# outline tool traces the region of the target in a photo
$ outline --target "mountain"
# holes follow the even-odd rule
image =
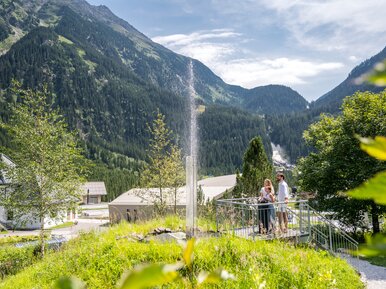
[[[242,107],[251,112],[264,112],[269,115],[274,114],[280,114],[301,111],[305,110],[308,106],[308,102],[297,92],[288,87],[281,85],[268,85],[254,88],[246,91],[242,103]]]
[[[201,153],[201,169],[209,174],[232,173],[240,166],[243,153],[250,139],[256,135],[262,136],[266,149],[270,152],[269,140],[265,127],[264,119],[258,116],[287,106],[296,111],[307,103],[304,99],[289,88],[276,86],[250,90],[226,84],[208,68],[198,61],[174,53],[149,39],[126,22],[118,18],[103,6],[95,7],[82,0],[41,0],[35,1],[21,0],[11,1],[7,0],[0,2],[0,106],[1,118],[6,122],[9,116],[8,104],[15,101],[8,89],[13,78],[20,81],[25,88],[40,88],[45,83],[52,96],[52,101],[66,118],[71,129],[76,129],[83,141],[88,157],[94,160],[101,161],[111,167],[138,170],[147,156],[146,149],[149,137],[147,127],[158,110],[166,115],[167,124],[171,127],[181,146],[185,146],[184,140],[188,131],[187,118],[188,112],[186,96],[188,92],[187,86],[188,64],[192,60],[194,71],[194,83],[197,94],[197,102],[207,107],[199,117],[201,138],[204,144]],[[0,129],[0,145],[6,147],[10,144],[7,135]],[[230,155],[230,159],[223,157],[214,157],[217,153],[221,156]],[[242,111],[247,106],[250,112]]]
[[[0,28],[3,27],[3,34],[9,37],[3,41],[3,53],[11,42],[17,40],[36,26],[48,26],[54,28],[57,33],[73,42],[76,46],[84,49],[88,46],[110,58],[120,62],[141,79],[149,83],[177,94],[183,95],[187,93],[188,65],[191,59],[177,54],[154,42],[142,34],[129,24],[116,16],[105,6],[93,6],[82,0],[42,0],[36,1],[19,0],[15,1],[3,1]],[[275,104],[282,103],[287,104],[285,99],[281,99],[280,95],[290,95],[293,101],[300,103],[306,102],[303,97],[298,94],[294,94],[290,88],[280,87],[280,92],[275,92],[275,85],[270,89],[250,90],[237,86],[227,84],[202,63],[194,59],[195,89],[198,97],[205,103],[229,104],[244,107],[249,107],[249,103],[257,99],[266,97],[265,93],[277,95],[269,100]],[[269,113],[271,105],[267,103],[263,105],[255,105],[258,113]],[[63,6],[67,8],[67,12],[63,12]],[[86,53],[85,58],[89,57]],[[72,14],[68,10],[72,10]]]
[[[363,62],[357,66],[351,71],[346,79],[336,87],[316,100],[312,105],[312,107],[334,113],[338,112],[342,103],[343,99],[347,96],[354,94],[357,91],[366,91],[379,92],[383,90],[384,88],[371,85],[366,83],[358,84],[357,80],[364,74],[369,72],[377,63],[383,61],[386,57],[386,46],[381,52]]]
[[[376,93],[382,91],[385,87],[379,87],[365,83],[359,84],[357,80],[363,75],[371,71],[376,64],[386,59],[386,46],[382,51],[354,68],[343,82],[333,89],[319,98],[314,102],[310,104],[310,108],[303,111],[289,113],[284,117],[279,117],[272,115],[266,116],[266,121],[269,128],[269,132],[271,141],[282,146],[290,158],[291,162],[295,162],[299,157],[307,155],[313,149],[306,146],[302,137],[304,131],[308,128],[311,123],[318,121],[320,114],[323,113],[338,114],[344,98],[353,94],[357,91],[370,91]]]

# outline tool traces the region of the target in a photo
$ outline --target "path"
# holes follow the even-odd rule
[[[368,289],[386,289],[386,268],[384,267],[373,265],[366,261],[351,257],[345,257],[344,259],[361,273],[361,280],[366,284]]]
[[[73,226],[59,229],[54,229],[51,231],[51,235],[59,235],[64,236],[67,240],[78,236],[80,231],[87,232],[93,230],[101,230],[105,229],[108,222],[108,220],[88,219],[78,219],[78,224]],[[5,234],[1,234],[0,237],[12,236],[33,235],[37,235],[41,232],[38,230],[27,230],[23,231],[10,231]]]

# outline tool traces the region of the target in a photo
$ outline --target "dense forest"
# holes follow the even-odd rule
[[[241,170],[242,162],[242,157],[251,139],[260,135],[264,143],[265,149],[271,157],[272,151],[265,127],[264,121],[261,117],[252,115],[240,109],[220,106],[208,106],[204,113],[199,116],[200,156],[201,173],[210,175],[229,174],[235,173],[237,169]]]

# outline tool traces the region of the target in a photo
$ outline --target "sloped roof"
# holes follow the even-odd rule
[[[10,158],[5,155],[0,153],[0,162],[4,163],[7,167],[8,166],[14,167],[15,165]],[[4,171],[0,170],[0,185],[3,185],[10,184],[10,181],[5,174]]]
[[[82,194],[83,195],[95,196],[98,195],[107,195],[106,187],[104,182],[87,182],[81,186]]]
[[[220,198],[225,191],[230,189],[235,186],[236,182],[236,175],[230,175],[226,176],[216,177],[199,180],[198,184],[202,189],[204,196],[204,201]],[[122,194],[108,204],[111,205],[151,205],[151,202],[143,196],[150,193],[156,193],[160,190],[157,188],[134,188]],[[186,187],[185,186],[178,188],[177,194],[178,196],[177,205],[184,206],[186,205]],[[163,189],[166,191],[168,190],[172,192],[172,189],[168,188]]]

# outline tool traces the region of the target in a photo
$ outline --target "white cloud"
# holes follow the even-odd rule
[[[285,57],[267,58],[269,57],[252,57],[246,54],[244,50],[236,45],[240,42],[238,38],[241,35],[231,30],[222,29],[220,30],[204,31],[196,32],[189,34],[180,34],[158,37],[154,37],[153,41],[160,43],[179,53],[199,60],[209,67],[226,82],[232,84],[240,85],[247,88],[270,84],[298,85],[307,83],[309,78],[317,76],[322,73],[339,69],[345,66],[339,62],[333,62],[309,61],[296,58],[292,59]]]
[[[209,31],[200,31],[187,34],[178,34],[163,36],[157,36],[152,38],[152,40],[163,45],[176,52],[199,60],[211,67],[222,60],[237,52],[236,46],[229,41],[230,38],[234,39],[236,37],[240,36],[240,34],[228,29],[216,29]]]
[[[211,8],[215,10],[220,17],[226,17],[231,20],[235,27],[249,27],[253,26],[257,29],[270,29],[277,27],[288,31],[288,45],[299,44],[304,47],[327,52],[336,51],[353,54],[362,59],[379,52],[386,44],[386,19],[385,14],[386,0],[368,0],[364,1],[356,0],[298,0],[294,1],[284,0],[210,0]]]
[[[374,45],[378,49],[384,45],[386,38],[386,31],[385,2],[377,0],[360,1],[344,0],[302,0],[298,1],[276,0],[262,0],[262,4],[267,8],[275,11],[287,29],[291,32],[293,37],[301,44],[315,49],[328,51],[335,50],[350,50],[354,45],[356,49],[361,45],[362,51],[370,51],[374,52]]]
[[[324,72],[330,71],[342,68],[345,66],[341,63],[337,62],[326,62],[328,63],[307,61],[298,59],[280,58],[271,59],[263,58],[256,58],[252,59],[241,59],[228,62],[223,64],[219,63],[217,67],[213,69],[228,83],[241,85],[244,87],[251,88],[262,85],[273,84],[295,85],[306,84],[309,78],[314,77]]]
[[[201,41],[211,39],[211,40],[216,39],[224,39],[239,36],[242,34],[237,33],[232,30],[228,29],[215,29],[208,31],[199,31],[188,34],[176,34],[164,36],[157,36],[152,38],[152,40],[166,46],[174,46],[176,47],[184,45],[188,45],[192,43],[196,43],[197,41]]]

